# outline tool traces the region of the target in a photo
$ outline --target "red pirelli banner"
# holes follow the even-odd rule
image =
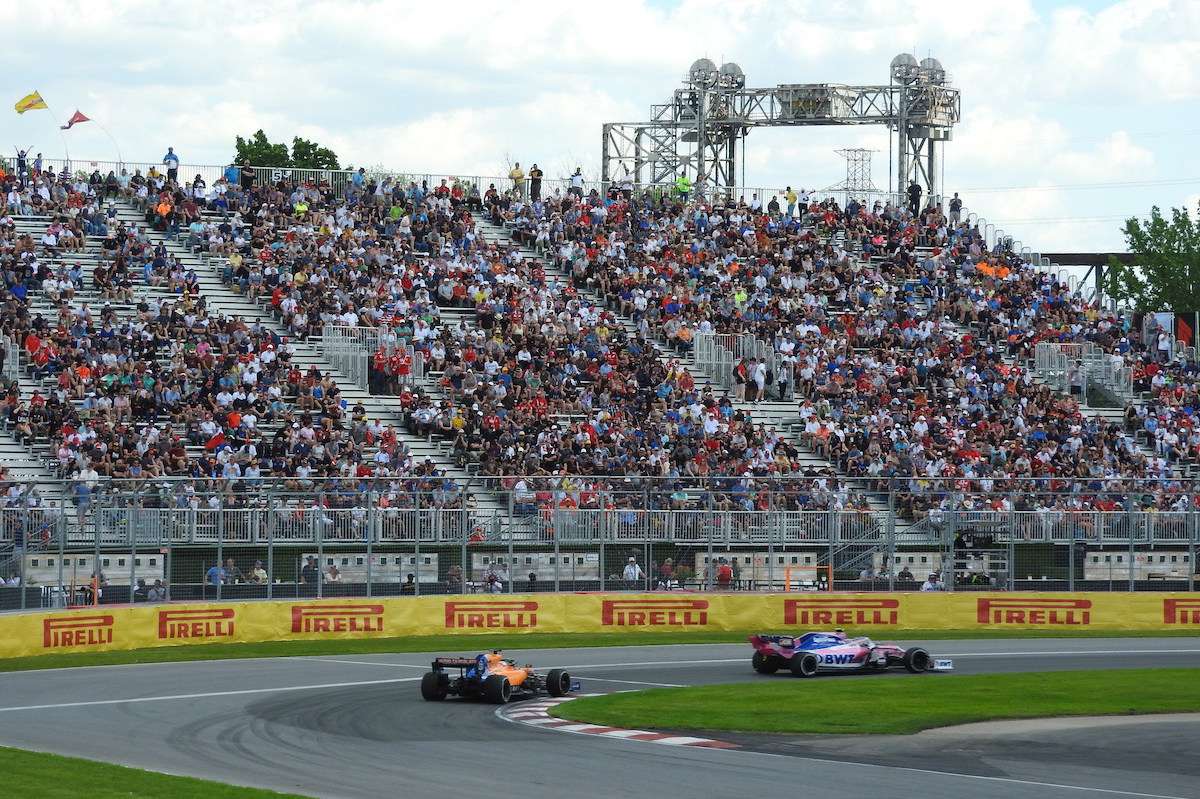
[[[1200,631],[1200,594],[1120,593],[937,593],[891,594],[796,593],[766,594],[662,592],[647,594],[525,594],[122,606],[0,616],[0,657],[215,643],[244,643],[277,640],[382,638],[410,636],[497,633],[587,633],[626,635],[668,631],[785,632],[836,627],[902,636],[907,631],[954,630],[1020,634],[1021,630],[1088,630]]]

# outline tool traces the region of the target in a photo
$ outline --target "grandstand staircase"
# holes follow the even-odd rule
[[[333,377],[346,402],[351,405],[361,403],[370,417],[392,426],[398,437],[411,451],[415,462],[432,461],[439,470],[475,497],[477,521],[487,522],[506,518],[509,506],[483,485],[483,481],[455,465],[447,456],[444,444],[411,433],[404,428],[402,416],[393,398],[371,394],[338,370],[322,352],[317,341],[302,341],[291,338],[296,361],[304,366],[315,365],[324,373]],[[133,205],[126,202],[118,206],[118,221],[128,226],[137,225],[154,244],[163,244],[185,268],[194,270],[198,278],[200,289],[211,315],[237,316],[248,322],[261,324],[282,336],[289,336],[288,332],[267,307],[225,285],[221,278],[221,260],[201,256],[191,251],[182,240],[173,240],[146,224],[143,213]]]
[[[745,402],[733,402],[736,409],[750,415],[756,422],[773,428],[798,451],[801,468],[837,472],[836,465],[813,451],[803,443],[799,435],[798,406],[795,401],[764,401],[759,403]],[[507,229],[481,217],[475,222],[485,240],[504,247],[515,246],[524,258],[540,262],[548,275],[564,282],[569,282],[569,275],[535,250],[521,244],[512,238]],[[649,339],[663,361],[682,361],[694,378],[698,389],[702,391],[709,390],[718,396],[728,393],[688,354],[681,354],[662,338],[654,337]],[[862,492],[866,497],[877,523],[875,532],[870,536],[874,539],[886,534],[891,513],[886,496],[871,492]],[[927,543],[928,535],[915,529],[910,533],[911,522],[897,518],[895,522],[895,533],[897,542]],[[641,337],[641,332],[635,322],[611,308],[615,318],[631,337]],[[580,292],[597,305],[605,306],[605,298],[590,289],[584,289]]]

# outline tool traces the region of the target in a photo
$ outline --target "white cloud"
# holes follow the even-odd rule
[[[55,112],[2,118],[9,138],[58,156],[61,145],[56,124],[77,106],[109,128],[127,158],[156,160],[168,143],[193,162],[222,163],[232,156],[233,137],[262,127],[275,142],[301,135],[332,147],[344,161],[418,171],[445,170],[465,175],[501,171],[506,152],[526,163],[537,160],[551,175],[576,163],[597,173],[602,122],[640,120],[670,95],[694,57],[738,61],[753,86],[808,82],[886,83],[890,59],[900,50],[939,57],[962,92],[964,117],[946,151],[946,188],[1134,181],[1200,174],[1200,164],[1180,136],[1143,140],[1134,130],[1200,128],[1194,101],[1200,94],[1200,4],[1192,0],[1123,0],[1099,9],[1047,8],[1032,0],[975,0],[967,3],[898,5],[890,0],[680,0],[612,0],[597,8],[545,0],[500,4],[484,0],[413,4],[374,0],[157,3],[146,0],[45,0],[37,5],[0,3],[0,24],[26,32],[8,42],[10,62],[22,64],[19,92],[40,88]],[[888,180],[888,141],[883,128],[760,129],[749,136],[744,174],[749,185],[822,187],[842,180],[845,166],[833,150],[854,145],[875,149],[874,176],[881,189]],[[1113,216],[1167,201],[1151,191],[976,193],[967,202],[995,218]],[[1046,239],[1079,245],[1118,246],[1121,240],[1104,223],[1074,221],[1044,224]],[[115,148],[101,132],[83,126],[70,132],[73,154],[109,159]],[[69,58],[45,58],[47,52],[71,53]]]

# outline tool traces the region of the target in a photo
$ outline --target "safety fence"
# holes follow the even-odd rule
[[[261,492],[250,499],[176,507],[149,507],[139,504],[0,510],[0,607],[17,608],[144,601],[157,582],[165,599],[419,595],[423,593],[511,593],[521,591],[591,591],[617,588],[776,591],[799,590],[1157,590],[1191,590],[1198,580],[1196,555],[1200,545],[1200,512],[941,511],[914,522],[871,511],[745,511],[619,507],[522,511],[479,511],[469,508],[407,507],[403,498],[368,491],[354,498]]]
[[[199,604],[158,604],[106,606],[0,616],[0,658],[202,644],[300,640],[348,640],[419,635],[581,633],[633,636],[654,632],[687,633],[823,629],[840,626],[881,636],[933,630],[1006,635],[1027,631],[1068,632],[1073,630],[1174,632],[1200,628],[1200,594],[1031,593],[1020,595],[990,592],[976,594],[892,593],[831,595],[818,592],[743,595],[735,593],[629,593],[381,598],[322,601],[309,594],[271,602],[242,602],[230,598]]]
[[[396,380],[404,382],[423,378],[425,369],[424,355],[403,339],[398,339],[385,328],[350,326],[325,325],[317,346],[322,355],[359,387],[365,390],[376,390],[380,388],[372,382],[372,376],[381,377],[379,371],[374,369],[373,360],[378,352],[387,358],[399,354],[403,362]]]
[[[726,390],[738,391],[738,385],[746,386],[745,391],[757,392],[752,367],[760,363],[765,367],[762,399],[768,399],[785,401],[793,399],[794,383],[791,372],[791,366],[770,343],[759,340],[748,334],[696,333],[693,338],[693,356],[699,368]],[[740,377],[737,373],[737,368],[742,362],[746,362],[748,374]]]
[[[1111,394],[1118,402],[1127,403],[1135,399],[1132,368],[1125,365],[1122,358],[1112,356],[1091,342],[1075,343],[1055,343],[1043,342],[1036,345],[1034,362],[1035,374],[1054,389],[1063,393],[1073,393],[1085,398],[1091,386]]]

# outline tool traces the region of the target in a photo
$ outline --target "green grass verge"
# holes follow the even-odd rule
[[[1091,715],[1115,715],[1200,711],[1200,669],[1132,669],[1122,670],[975,675],[931,675],[904,679],[859,677],[800,679],[785,675],[765,677],[759,683],[650,690],[577,699],[552,709],[551,714],[566,719],[626,728],[738,732],[847,734],[852,733],[898,734],[951,725],[990,720]]]
[[[35,796],[44,799],[119,799],[150,797],[170,797],[179,799],[303,799],[298,795],[229,785],[187,777],[180,777],[82,759],[10,748],[0,747],[0,771],[4,776],[7,794],[13,796]]]
[[[226,659],[418,652],[471,652],[492,648],[515,649],[594,647],[679,644],[744,643],[753,630],[744,632],[695,632],[619,634],[563,634],[549,633],[521,634],[413,636],[388,638],[266,642],[249,644],[220,644],[190,645],[92,653],[71,653],[0,659],[0,672],[55,668]],[[1073,629],[1067,630],[996,631],[990,630],[906,630],[893,636],[875,632],[882,639],[907,641],[934,640],[1094,637],[1197,637],[1196,630],[1182,630],[1169,633],[1154,631],[1098,631]]]

